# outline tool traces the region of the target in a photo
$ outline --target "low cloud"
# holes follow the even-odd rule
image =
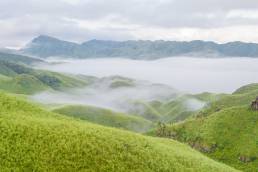
[[[64,91],[48,91],[33,95],[31,98],[35,101],[40,102],[44,104],[61,105],[67,104],[88,105],[112,109],[117,111],[128,112],[132,107],[135,101],[141,101],[148,102],[153,100],[166,101],[170,100],[176,97],[178,93],[176,90],[167,86],[159,84],[153,84],[149,82],[145,81],[133,81],[132,85],[121,86],[119,82],[118,85],[111,79],[112,77],[98,79],[90,85],[84,88],[76,89],[72,89]]]
[[[195,99],[189,99],[185,101],[185,104],[184,104],[188,111],[196,111],[202,109],[206,104],[205,102]]]
[[[230,93],[242,86],[251,83],[258,82],[257,72],[258,74],[258,59],[246,58],[198,58],[176,57],[168,58],[151,61],[134,60],[118,58],[110,58],[78,60],[66,60],[65,63],[61,63],[53,65],[39,66],[41,68],[54,71],[68,73],[90,75],[99,77],[103,77],[113,75],[119,75],[140,80],[146,80],[155,83],[160,83],[165,84],[182,91],[196,93],[207,91],[210,92],[225,92]]]

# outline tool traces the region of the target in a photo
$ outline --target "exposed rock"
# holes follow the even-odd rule
[[[253,111],[254,110],[258,111],[258,98],[257,96],[256,100],[251,103],[251,107]]]
[[[210,153],[214,152],[217,147],[217,144],[208,145],[203,143],[197,142],[192,142],[188,144],[190,145],[190,146],[195,149],[201,152],[206,153]]]
[[[253,161],[256,160],[256,157],[252,157],[244,156],[243,155],[239,157],[239,159],[241,162],[248,163]]]
[[[168,129],[167,128],[166,124],[160,122],[159,121],[158,126],[156,130],[156,136],[161,137],[171,138],[176,139],[177,133],[175,131]]]

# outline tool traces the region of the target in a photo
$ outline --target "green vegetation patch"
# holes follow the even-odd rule
[[[233,94],[240,94],[249,93],[253,91],[257,91],[258,89],[258,83],[252,83],[254,84],[250,84],[242,87],[236,90]]]
[[[47,112],[35,106],[0,93],[0,165],[2,171],[104,171],[149,171],[194,172],[192,171],[201,172],[230,172],[237,171],[230,167],[212,160],[191,149],[187,146],[172,140],[154,138],[115,129],[100,126],[62,116],[49,112]]]
[[[219,161],[223,162],[241,170],[245,171],[252,172],[256,171],[258,166],[258,120],[258,112],[250,109],[249,107],[244,106],[240,107],[229,108],[213,114],[206,118],[192,119],[177,125],[169,126],[163,128],[159,128],[156,134],[159,134],[163,136],[172,138],[187,143],[196,149]]]
[[[6,53],[0,52],[0,60],[10,62],[29,65],[36,63],[46,63],[42,60],[38,59],[27,56],[14,54],[8,53]]]
[[[102,125],[125,129],[138,132],[144,132],[153,127],[152,122],[142,118],[135,116],[122,113],[115,112],[111,110],[90,106],[67,106],[57,109],[55,109],[54,112],[77,118]]]
[[[172,125],[160,125],[157,130],[149,133],[150,135],[154,135],[176,139],[182,142],[188,143],[190,145],[194,148],[206,154],[210,157],[214,159],[225,163],[243,171],[252,172],[257,171],[258,163],[258,111],[255,111],[250,108],[251,102],[258,96],[258,89],[257,84],[250,84],[239,89],[231,95],[223,95],[217,100],[213,101],[203,110],[197,113],[196,116],[183,122]]]
[[[36,78],[34,76],[25,74],[21,74],[8,80],[1,81],[0,84],[0,89],[13,93],[20,94],[32,94],[49,89],[51,88],[45,85],[40,81]]]
[[[132,108],[131,113],[138,114],[139,114],[143,117],[149,120],[157,122],[169,123],[173,123],[177,122],[182,121],[190,117],[201,109],[208,104],[218,99],[219,96],[215,94],[207,93],[202,93],[204,94],[192,95],[183,95],[169,101],[160,101],[154,100],[149,102],[141,101],[135,101],[131,103],[134,108]]]
[[[55,72],[51,72],[42,70],[38,70],[27,67],[27,66],[16,63],[11,62],[3,61],[0,60],[0,72],[1,76],[5,76],[11,78],[13,78],[12,79],[8,81],[7,80],[3,81],[0,77],[0,88],[9,92],[23,94],[33,94],[37,92],[42,91],[47,89],[62,90],[69,88],[83,87],[83,86],[87,85],[87,81],[76,77],[77,76],[69,76],[61,74]]]

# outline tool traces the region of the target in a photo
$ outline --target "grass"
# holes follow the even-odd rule
[[[0,60],[2,60],[15,63],[30,65],[36,63],[46,63],[42,60],[38,59],[22,55],[13,54],[9,53],[6,53],[0,52]]]
[[[122,113],[115,112],[111,110],[90,106],[79,106],[73,105],[75,106],[67,106],[60,108],[54,110],[54,112],[80,119],[99,124],[106,126],[114,127],[139,132],[145,132],[150,129],[153,125],[152,122],[142,118],[135,116]]]
[[[168,101],[149,101],[151,102],[137,101],[133,102],[132,104],[134,107],[131,113],[138,114],[146,119],[156,122],[159,121],[159,122],[168,123],[173,123],[177,122],[182,121],[190,117],[194,114],[200,110],[200,109],[189,108],[188,105],[192,101],[196,102],[196,101],[204,104],[213,102],[223,95],[219,95],[210,93],[201,93],[203,94],[190,95],[186,94],[186,95],[179,96],[176,98],[172,100]]]
[[[241,170],[253,172],[257,170],[258,162],[258,117],[258,112],[250,110],[246,105],[242,107],[229,108],[213,114],[205,118],[190,120],[181,124],[172,126],[173,127],[166,129],[169,131],[164,135],[170,136],[180,141],[188,143],[197,149],[205,153],[210,157],[235,167]],[[240,161],[241,156],[248,160],[246,162]]]
[[[134,133],[105,127],[66,117],[53,113],[45,111],[35,106],[13,97],[0,93],[0,161],[1,171],[104,171],[149,171],[198,172],[229,172],[237,171],[229,167],[210,159],[185,145],[172,140],[155,138],[149,137]]]
[[[10,77],[3,75],[0,74],[0,81],[5,81],[10,79]]]
[[[0,89],[13,93],[26,94],[33,94],[37,92],[43,91],[47,89],[62,90],[69,88],[76,88],[85,86],[89,83],[86,79],[84,80],[75,76],[71,76],[60,74],[59,73],[33,69],[21,64],[5,61],[1,61],[0,59],[0,75],[1,73],[0,82]],[[13,79],[7,80],[3,80],[3,76]]]
[[[251,110],[250,105],[251,101],[258,95],[258,84],[250,84],[239,89],[231,95],[224,95],[219,99],[213,102],[201,112],[198,113],[196,117],[174,125],[160,126],[157,131],[150,133],[152,134],[164,137],[172,138],[187,143],[196,149],[206,154],[210,157],[244,171],[249,172],[257,171],[258,163],[258,112]]]
[[[17,76],[7,80],[7,79],[3,81],[0,82],[0,89],[5,90],[12,93],[21,94],[32,94],[49,89],[51,88],[45,85],[40,81],[36,78],[34,76],[25,74],[22,74]]]
[[[131,102],[129,102],[130,104],[133,108],[130,109],[130,113],[135,114],[146,119],[154,122],[158,121],[161,117],[161,114],[157,111],[155,107],[154,107],[148,102],[143,101],[139,100]]]
[[[80,79],[75,76],[71,75],[71,76],[66,75],[55,72],[51,72],[42,70],[37,70],[36,72],[32,74],[34,76],[40,80],[41,82],[55,90],[61,90],[69,88],[76,88],[85,86],[89,83],[87,82],[89,81]]]
[[[0,61],[0,74],[4,76],[15,76],[16,74],[13,70],[6,66],[4,62],[2,61]]]
[[[107,85],[109,88],[114,89],[130,87],[132,87],[136,86],[135,84],[135,80],[128,78],[116,75],[113,76],[105,77],[99,79],[98,82],[99,85]]]
[[[221,96],[217,101],[214,101],[201,112],[200,113],[199,115],[203,116],[207,116],[211,114],[226,108],[228,108],[236,106],[250,105],[253,100],[258,96],[258,85],[255,90],[254,85],[248,85],[237,89],[240,90],[244,89],[247,91],[244,91],[241,93],[237,91],[235,93]],[[246,90],[250,89],[249,90],[249,91]]]
[[[167,123],[168,122],[175,122],[180,121],[185,119],[192,114],[192,110],[188,109],[187,104],[186,106],[186,101],[193,98],[191,98],[186,95],[176,98],[176,99],[164,104],[161,106],[162,114],[163,114],[162,121]],[[185,113],[188,115],[183,115]],[[189,113],[186,113],[187,112]]]
[[[250,93],[252,91],[257,91],[258,85],[257,83],[252,83],[254,84],[250,84],[242,87],[236,90],[233,94],[239,94]]]
[[[127,87],[131,87],[135,86],[134,83],[128,82],[130,81],[120,80],[116,80],[114,81],[110,84],[110,88],[114,88],[112,89],[118,88]]]

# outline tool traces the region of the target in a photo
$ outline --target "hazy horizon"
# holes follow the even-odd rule
[[[258,28],[258,4],[257,0],[205,0],[207,1],[199,0],[192,1],[184,0],[133,0],[128,1],[110,0],[59,0],[55,1],[47,0],[25,0],[21,1],[13,0],[0,0],[0,22],[1,26],[0,31],[0,47],[22,47],[34,37],[41,34],[49,35],[70,41],[80,42],[92,39],[115,40],[143,39],[156,40],[162,39],[167,40],[187,41],[192,40],[208,40],[218,42],[242,41],[247,42],[258,42],[258,36],[257,32]]]

